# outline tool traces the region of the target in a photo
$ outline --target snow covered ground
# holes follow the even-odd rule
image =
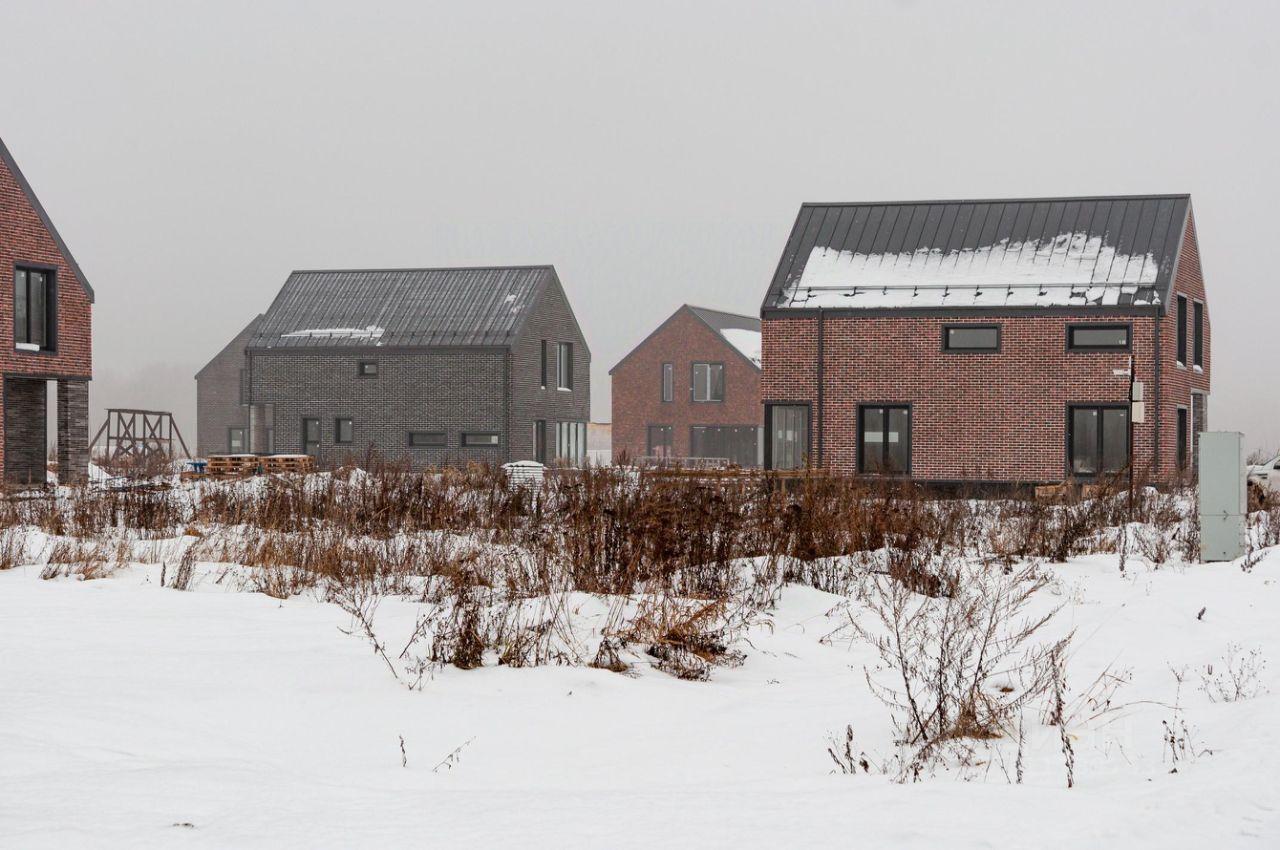
[[[159,587],[159,566],[134,565],[98,581],[42,580],[35,565],[0,571],[0,847],[631,847],[654,846],[752,847],[857,845],[867,847],[1273,847],[1280,843],[1280,691],[1275,656],[1280,640],[1280,552],[1271,550],[1249,574],[1232,565],[1118,571],[1115,556],[1093,555],[1055,568],[1058,579],[1039,605],[1065,604],[1052,630],[1076,629],[1068,675],[1078,691],[1108,668],[1128,679],[1098,718],[1073,721],[1077,787],[1067,790],[1058,733],[1029,717],[1025,784],[1012,785],[1014,748],[1000,741],[975,766],[900,785],[882,774],[837,774],[826,747],[851,724],[856,745],[875,765],[893,757],[889,711],[870,694],[863,673],[877,658],[863,642],[828,637],[847,621],[845,598],[789,585],[770,619],[749,633],[742,666],[716,669],[710,682],[681,681],[649,667],[632,676],[583,667],[441,669],[417,692],[397,683],[339,607],[305,598],[279,599],[228,589],[203,570],[191,593]],[[1214,702],[1200,688],[1206,664],[1221,665],[1231,643],[1272,658],[1256,684],[1267,692],[1238,702]],[[397,601],[378,610],[378,627],[391,636],[411,630],[417,606]],[[1162,723],[1187,730],[1188,747],[1174,774]]]

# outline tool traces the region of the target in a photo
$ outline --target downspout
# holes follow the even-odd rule
[[[824,372],[825,350],[825,311],[822,307],[818,309],[817,362],[816,367],[817,385],[816,445],[817,465],[820,469],[824,464],[824,395],[825,383]]]
[[[1161,308],[1157,307],[1154,318],[1154,354],[1155,358],[1154,373],[1154,397],[1155,409],[1154,413],[1153,456],[1154,473],[1158,478],[1159,474],[1161,416],[1161,399],[1162,383],[1161,379],[1162,367],[1161,344]]]

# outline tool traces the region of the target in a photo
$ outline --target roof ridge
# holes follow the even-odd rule
[[[696,310],[744,319],[759,321],[759,316],[757,315],[739,313],[696,305],[685,303],[684,307],[692,310]]]
[[[1190,199],[1190,193],[1160,193],[1142,194],[1108,194],[1066,196],[936,199],[914,200],[872,201],[802,202],[801,208],[899,206],[923,206],[961,204],[993,204],[1092,201]]]
[[[412,267],[355,268],[295,269],[290,272],[290,276],[300,274],[332,274],[355,273],[384,272],[400,272],[461,271],[502,270],[524,270],[539,269],[554,270],[554,264],[497,265]]]

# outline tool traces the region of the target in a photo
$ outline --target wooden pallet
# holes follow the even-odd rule
[[[269,474],[277,473],[306,474],[314,471],[314,459],[309,455],[281,455],[266,456],[259,459],[262,463],[264,471]]]
[[[307,455],[216,455],[208,457],[206,475],[213,477],[240,477],[261,474],[306,474],[314,471],[314,459]]]
[[[214,477],[229,476],[243,476],[255,474],[258,470],[260,460],[256,455],[238,454],[234,455],[213,455],[208,458],[207,469],[207,474]]]

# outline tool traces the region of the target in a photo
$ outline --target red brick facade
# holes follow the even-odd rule
[[[686,307],[682,307],[612,369],[612,450],[615,461],[624,456],[637,458],[649,455],[647,431],[649,425],[668,425],[672,427],[673,452],[676,457],[689,457],[691,450],[691,428],[695,425],[732,426],[761,426],[760,369]],[[691,400],[692,366],[694,362],[724,363],[725,390],[723,402],[695,402]],[[662,402],[662,363],[673,363],[674,389],[672,402]]]
[[[91,296],[78,277],[74,262],[61,247],[57,237],[46,224],[24,185],[21,175],[9,166],[9,157],[0,144],[0,196],[0,265],[4,283],[0,287],[0,366],[6,379],[27,377],[51,380],[88,381],[92,372],[91,329]],[[51,270],[56,302],[55,351],[21,351],[16,348],[14,337],[14,270],[17,265]],[[4,416],[0,416],[0,477],[4,476]]]
[[[1208,394],[1210,374],[1209,317],[1204,308],[1203,369],[1176,363],[1177,294],[1203,302],[1205,298],[1194,227],[1189,218],[1174,282],[1174,297],[1161,318],[1150,307],[1086,311],[1071,315],[1028,310],[956,316],[828,313],[820,320],[816,312],[766,315],[763,325],[763,402],[810,404],[810,462],[843,472],[857,471],[858,406],[869,404],[908,404],[911,409],[911,475],[929,481],[1052,482],[1067,477],[1067,407],[1076,404],[1126,404],[1129,390],[1129,352],[1068,351],[1067,326],[1086,323],[1129,324],[1137,380],[1145,383],[1146,421],[1133,425],[1134,467],[1162,480],[1177,475],[1177,407],[1190,406],[1192,390]],[[1001,349],[994,353],[951,353],[942,351],[943,327],[967,322],[1001,325]],[[819,320],[823,322],[823,409],[818,411]],[[1194,311],[1188,306],[1187,357],[1192,360]]]

